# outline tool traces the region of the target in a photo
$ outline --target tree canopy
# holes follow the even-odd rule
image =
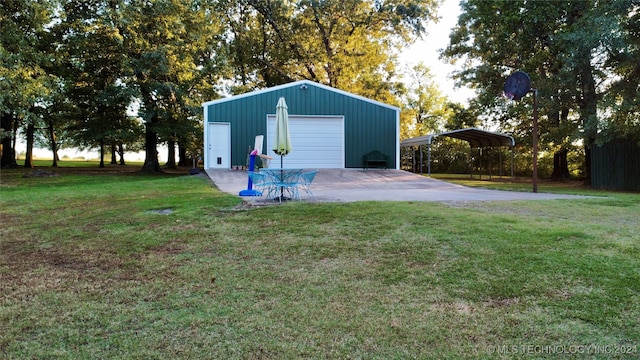
[[[158,143],[178,144],[196,154],[200,136],[200,102],[221,96],[223,92],[242,92],[301,79],[308,79],[393,104],[400,104],[404,86],[397,79],[397,53],[403,46],[424,34],[426,23],[436,19],[437,0],[347,0],[264,1],[260,0],[97,0],[59,1],[11,0],[3,3],[2,60],[3,87],[16,82],[15,93],[2,93],[3,138],[7,139],[17,130],[8,119],[27,119],[35,106],[52,107],[45,97],[55,90],[60,105],[55,112],[65,114],[64,121],[48,122],[53,132],[71,137],[75,146],[95,148],[136,141],[126,134],[135,133],[138,125],[143,125],[146,154],[143,170],[158,171],[157,149]],[[133,104],[140,110],[136,115],[129,114]],[[54,78],[58,86],[50,86]],[[43,120],[42,114],[34,117]]]
[[[640,7],[636,2],[628,0],[606,2],[592,1],[493,1],[468,0],[461,2],[462,12],[457,25],[450,36],[450,44],[442,55],[452,61],[464,61],[467,65],[455,75],[459,83],[475,87],[480,93],[475,103],[479,112],[503,129],[518,134],[526,141],[530,132],[530,111],[526,102],[506,108],[500,96],[506,77],[517,70],[525,71],[531,76],[533,85],[539,92],[541,112],[541,138],[546,151],[556,152],[557,166],[566,166],[566,149],[580,139],[585,147],[586,178],[589,178],[589,152],[592,145],[615,137],[640,135],[638,131],[640,120],[638,104],[639,83],[638,42],[638,14]]]
[[[403,108],[401,117],[403,138],[431,132],[485,123],[514,135],[519,143],[530,142],[530,104],[525,100],[508,106],[500,96],[506,77],[517,69],[528,73],[540,95],[542,151],[554,153],[560,177],[565,175],[567,152],[581,142],[587,165],[590,146],[617,137],[640,138],[640,25],[640,6],[632,0],[604,1],[494,1],[466,0],[461,2],[462,13],[442,57],[465,65],[455,75],[458,82],[476,89],[479,95],[466,106],[450,103],[439,91],[425,63],[407,71],[399,67],[398,52],[420,37],[441,36],[424,32],[428,23],[437,20],[438,0],[37,0],[6,0],[0,3],[0,110],[3,166],[16,166],[14,147],[17,133],[25,134],[28,139],[47,139],[54,154],[61,145],[105,149],[145,149],[144,171],[160,171],[157,147],[167,143],[170,153],[177,145],[181,161],[187,153],[194,155],[202,151],[201,102],[304,78]],[[172,152],[167,166],[174,165]]]

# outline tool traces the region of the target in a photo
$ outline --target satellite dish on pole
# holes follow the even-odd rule
[[[526,72],[518,71],[509,76],[506,81],[504,87],[504,93],[507,98],[514,100],[519,100],[527,94],[531,89],[531,81],[529,76]]]

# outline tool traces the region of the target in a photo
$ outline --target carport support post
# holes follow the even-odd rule
[[[513,182],[514,178],[514,146],[511,146],[511,179]]]
[[[414,147],[415,146],[411,146],[411,151],[412,157],[411,155],[412,163],[412,172],[415,173],[416,173],[416,151]]]
[[[423,172],[423,150],[422,145],[419,145],[420,157],[420,173],[422,176]]]
[[[428,146],[428,176],[431,177],[431,143],[430,138],[427,144]]]
[[[499,176],[501,180],[502,178],[503,169],[502,166],[503,166],[502,153],[501,149],[499,149]]]
[[[492,162],[491,155],[492,155],[490,151],[491,147],[489,147],[487,148],[488,158],[488,164],[489,180],[493,179],[492,178]]]
[[[479,178],[482,179],[482,162],[481,155],[482,157],[481,148],[478,148],[478,152],[477,161],[478,170]]]

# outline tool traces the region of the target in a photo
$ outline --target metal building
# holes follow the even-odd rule
[[[284,167],[309,168],[362,168],[364,155],[376,149],[389,157],[388,168],[399,169],[399,147],[400,109],[396,107],[310,81],[303,80],[204,103],[204,168],[229,169],[234,166],[245,165],[249,148],[253,147],[256,135],[264,135],[263,153],[276,158],[272,150],[276,105],[280,97],[284,97],[288,105],[289,125],[292,147],[292,152],[284,158]]]
[[[592,187],[596,189],[626,190],[629,191],[640,191],[640,142],[633,140],[616,139],[608,142],[600,146],[593,146],[591,149],[591,179]]]

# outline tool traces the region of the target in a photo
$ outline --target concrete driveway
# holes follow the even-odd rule
[[[316,197],[312,200],[305,194],[301,194],[302,201],[329,202],[382,201],[492,201],[525,200],[570,199],[581,198],[581,196],[541,193],[502,191],[473,188],[453,184],[400,170],[356,169],[320,169],[310,188]],[[218,188],[224,192],[238,196],[240,191],[247,188],[247,175],[245,171],[233,170],[215,170],[209,169],[205,171]],[[273,201],[264,197],[241,197],[246,201],[252,203],[272,203]]]

